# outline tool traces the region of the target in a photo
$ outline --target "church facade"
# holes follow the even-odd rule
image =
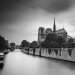
[[[54,20],[53,30],[50,28],[45,29],[44,27],[39,27],[38,32],[38,44],[39,44],[45,40],[46,36],[50,33],[56,33],[58,37],[59,36],[62,36],[67,42],[67,33],[65,29],[64,28],[57,30],[56,30],[55,17]]]

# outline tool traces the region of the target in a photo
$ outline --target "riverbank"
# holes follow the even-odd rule
[[[44,57],[49,58],[55,59],[68,61],[75,62],[75,50],[74,48],[71,52],[71,55],[68,54],[70,54],[67,49],[61,49],[61,52],[60,49],[57,49],[57,51],[55,50],[51,50],[51,52],[48,51],[48,49],[41,49],[41,52],[39,48],[36,48],[35,51],[35,53],[32,48],[28,48],[30,49],[28,50],[23,49],[22,52],[24,52],[24,53],[36,56]]]

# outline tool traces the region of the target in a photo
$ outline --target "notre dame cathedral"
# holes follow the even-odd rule
[[[66,41],[67,39],[67,33],[65,29],[64,28],[57,30],[56,30],[55,17],[54,20],[53,30],[50,28],[45,29],[44,27],[39,27],[38,32],[38,44],[39,44],[45,40],[46,36],[50,33],[56,33],[57,35],[58,36],[62,36]]]

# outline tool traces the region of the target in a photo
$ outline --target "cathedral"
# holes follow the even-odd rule
[[[67,33],[65,29],[63,28],[58,30],[56,29],[55,18],[54,19],[53,30],[50,28],[45,29],[44,27],[39,27],[38,32],[38,44],[39,44],[45,40],[46,36],[50,33],[56,33],[58,37],[59,36],[62,36],[66,41],[67,39]]]

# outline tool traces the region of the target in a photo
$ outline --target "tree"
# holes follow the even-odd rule
[[[55,41],[52,41],[48,42],[45,43],[44,41],[41,45],[43,46],[41,47],[50,48],[57,48],[58,47],[58,43]]]
[[[0,34],[0,51],[4,51],[8,46],[8,44],[4,37],[3,38]]]
[[[61,45],[63,44],[61,43],[66,43],[66,41],[62,36],[58,36],[57,38],[57,42]]]
[[[13,43],[10,43],[10,45],[11,47],[16,45],[14,44],[16,43],[11,42]]]
[[[21,43],[21,47],[29,47],[29,42],[25,40],[24,39]]]
[[[15,43],[13,42],[9,44],[11,45],[10,46],[12,50],[15,49]]]
[[[60,49],[63,45],[61,44],[66,43],[66,41],[62,36],[58,36],[57,39],[56,43],[57,42],[58,42],[58,46]]]
[[[37,48],[38,46],[37,42],[36,41],[32,41],[34,42],[30,43],[30,47],[33,48]]]
[[[54,33],[49,33],[43,43],[41,43],[42,47],[46,47],[47,48],[51,47],[52,48],[56,48],[58,43],[56,42],[57,38],[57,35]]]
[[[67,41],[69,42],[73,42],[74,41],[73,38],[71,38]]]
[[[49,33],[46,38],[45,41],[46,42],[47,42],[50,41],[48,42],[52,41],[56,41],[57,39],[57,35],[54,33]]]
[[[9,49],[9,44],[8,40],[5,40],[5,49]]]
[[[43,48],[45,47],[45,43],[43,41],[41,44],[42,49]]]
[[[44,42],[41,43],[42,47],[43,47],[50,48],[48,47],[54,48],[58,48],[56,47],[61,48],[62,47],[62,43],[66,43],[66,40],[61,36],[57,36],[57,34],[53,33],[49,33],[44,41]]]

